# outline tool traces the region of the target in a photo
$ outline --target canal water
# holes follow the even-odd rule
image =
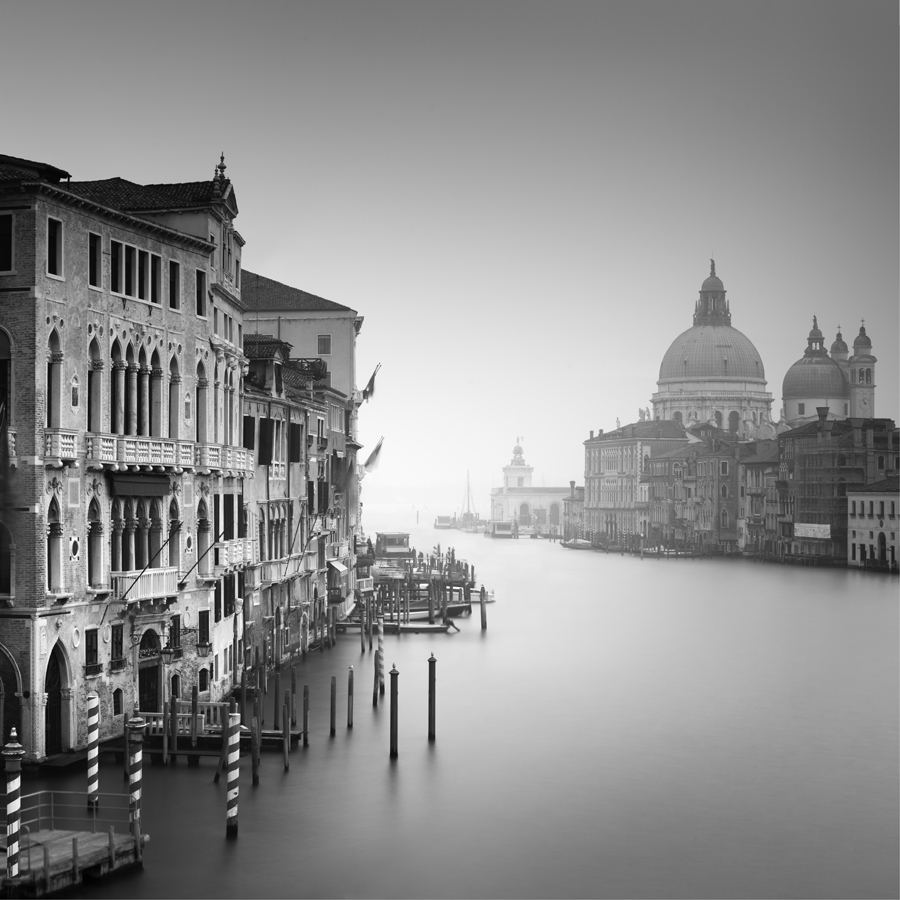
[[[386,664],[399,670],[399,758],[389,760],[389,705],[371,706],[374,653],[360,651],[359,634],[339,636],[337,648],[313,654],[298,668],[298,683],[311,685],[311,746],[293,752],[287,773],[279,753],[263,755],[260,786],[251,788],[250,758],[242,758],[238,840],[225,840],[225,779],[213,784],[215,762],[145,767],[144,830],[151,835],[143,870],[88,888],[91,897],[889,897],[898,895],[898,582],[886,576],[720,560],[666,561],[571,551],[543,540],[502,541],[415,525],[399,517],[370,525],[372,530],[409,530],[416,548],[427,551],[439,541],[475,564],[478,581],[497,592],[483,633],[477,609],[458,634],[385,636]],[[437,658],[437,740],[427,742],[428,656]],[[100,791],[124,790],[120,767],[104,757]],[[347,672],[356,672],[355,725],[346,729]],[[332,674],[338,681],[338,731],[329,737],[329,693]],[[83,773],[53,779],[56,787],[82,787]]]

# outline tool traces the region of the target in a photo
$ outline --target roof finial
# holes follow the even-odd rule
[[[222,152],[220,158],[220,163],[216,166],[216,170],[220,179],[224,181],[225,177],[224,172],[227,167],[224,162],[224,152]]]
[[[817,329],[817,317],[815,314],[813,317],[813,325],[814,329]]]
[[[710,273],[711,277],[716,275],[715,268],[715,263],[713,258],[711,258],[710,260],[711,266]]]

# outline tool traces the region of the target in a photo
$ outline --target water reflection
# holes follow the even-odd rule
[[[400,670],[399,760],[389,761],[389,680],[380,706],[372,708],[373,653],[360,651],[359,636],[343,636],[335,649],[313,655],[298,668],[298,686],[311,685],[311,746],[293,754],[286,774],[279,754],[264,755],[259,788],[251,788],[249,758],[242,759],[239,839],[225,841],[225,782],[211,783],[216,761],[146,770],[145,827],[152,836],[143,873],[90,888],[91,896],[218,897],[508,897],[892,896],[898,890],[898,610],[896,581],[850,573],[707,561],[666,562],[571,552],[544,541],[495,541],[422,527],[411,536],[418,550],[449,541],[477,566],[478,579],[498,592],[482,634],[478,615],[460,622],[461,634],[385,636],[386,661]],[[437,741],[427,742],[427,659],[437,657]],[[355,666],[354,729],[346,730],[347,666]],[[121,772],[104,758],[100,790],[117,790]],[[330,676],[338,680],[338,731],[330,738]]]

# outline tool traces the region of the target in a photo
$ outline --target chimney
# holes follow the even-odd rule
[[[593,439],[594,437],[594,430],[591,430],[590,433],[590,439]]]
[[[574,480],[570,480],[571,499],[574,500],[575,496],[575,482]]]

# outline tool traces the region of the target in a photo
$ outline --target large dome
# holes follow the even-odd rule
[[[717,324],[695,325],[682,333],[673,341],[662,360],[658,382],[693,380],[743,379],[761,382],[765,381],[764,367],[757,349],[745,335],[731,325]]]
[[[849,383],[840,365],[829,357],[814,355],[801,358],[790,367],[785,376],[782,389],[783,400],[843,399],[849,397]]]

